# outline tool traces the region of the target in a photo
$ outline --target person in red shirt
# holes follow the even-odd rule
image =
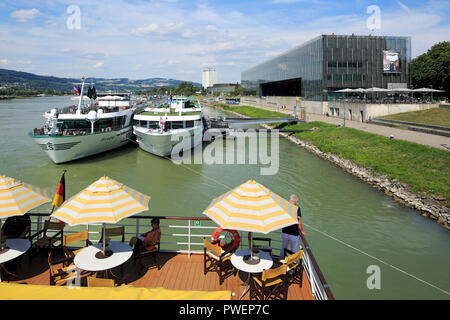
[[[146,233],[140,235],[136,237],[132,237],[130,240],[129,245],[134,247],[134,251],[139,252],[145,251],[149,251],[154,250],[158,241],[159,243],[161,236],[161,231],[159,225],[159,218],[154,218],[151,220],[152,230]]]

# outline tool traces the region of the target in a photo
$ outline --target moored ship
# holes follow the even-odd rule
[[[183,97],[173,97],[169,103],[158,107],[151,108],[147,108],[141,113],[135,115],[134,120],[133,131],[140,148],[148,152],[162,157],[166,157],[171,155],[174,148],[183,139],[190,138],[190,149],[202,143],[203,137],[203,122],[202,109],[200,103],[194,99]]]
[[[130,93],[99,93],[95,93],[95,87],[89,87],[88,98],[84,96],[85,81],[82,77],[81,89],[74,89],[79,96],[78,106],[71,106],[60,109],[53,109],[45,113],[45,122],[43,127],[34,129],[30,136],[56,164],[64,163],[97,154],[123,146],[131,141],[132,131],[132,118],[134,113],[140,109],[141,105],[132,102]],[[88,104],[83,103],[87,98]]]

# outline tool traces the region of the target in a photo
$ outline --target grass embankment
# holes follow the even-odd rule
[[[363,166],[372,168],[376,173],[387,176],[390,180],[395,179],[410,186],[413,191],[443,196],[447,199],[447,206],[450,202],[450,152],[402,140],[390,140],[386,137],[346,127],[339,128],[335,125],[319,122],[311,122],[302,124],[288,125],[283,129],[309,129],[316,127],[316,131],[293,134],[303,140],[310,142],[324,152],[331,153],[350,160]],[[225,110],[231,110],[246,116],[266,118],[273,117],[286,117],[286,114],[279,113],[248,106],[226,107]]]
[[[380,118],[411,122],[425,124],[437,125],[439,126],[450,127],[450,108],[435,108],[431,109],[418,111],[395,114],[384,116]]]

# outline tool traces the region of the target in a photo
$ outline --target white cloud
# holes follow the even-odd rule
[[[32,64],[32,61],[28,60],[17,60],[16,63],[19,64],[24,64],[28,65]]]
[[[93,67],[95,68],[99,68],[103,66],[104,64],[104,62],[100,62],[96,63]]]
[[[38,9],[35,8],[27,10],[25,9],[15,11],[10,14],[11,16],[12,17],[18,19],[19,22],[25,22],[28,20],[34,19],[40,12]]]
[[[205,28],[205,30],[210,31],[216,31],[217,29],[218,28],[214,25],[207,25]]]
[[[0,59],[0,63],[5,64],[9,63],[8,62],[8,60],[6,59]]]
[[[158,29],[158,25],[154,23],[145,27],[141,27],[136,29],[134,29],[130,32],[133,34],[141,35],[145,35],[153,32],[157,30]]]

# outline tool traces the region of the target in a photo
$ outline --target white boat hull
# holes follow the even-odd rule
[[[118,130],[106,132],[101,132],[92,134],[71,136],[31,136],[35,143],[39,145],[42,149],[49,156],[51,160],[57,164],[68,162],[104,152],[121,147],[131,142],[132,130],[132,126],[130,125]]]
[[[191,149],[202,143],[203,137],[203,126],[198,126],[194,128],[174,130],[171,132],[166,132],[160,133],[156,131],[154,132],[144,128],[134,127],[134,133],[140,148],[147,152],[163,157],[171,156],[173,148],[182,141],[182,137],[188,132],[191,137]]]

